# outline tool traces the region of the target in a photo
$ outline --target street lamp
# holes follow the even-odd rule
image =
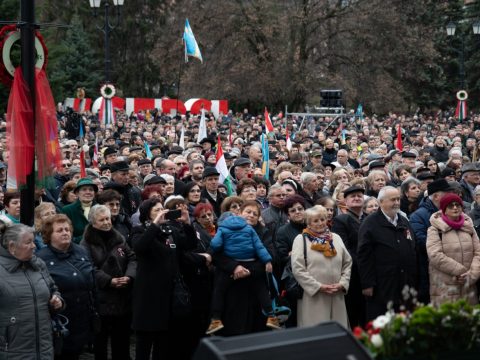
[[[452,36],[455,35],[456,27],[455,22],[454,24],[451,20],[447,25],[446,28],[447,34],[448,36]]]
[[[459,55],[459,59],[460,69],[459,67],[460,88],[461,90],[465,90],[465,68],[464,47],[464,36],[461,36],[461,49],[459,50],[455,48],[455,50],[458,54]],[[451,37],[455,35],[456,29],[456,24],[451,21],[447,24],[446,28],[447,36]]]
[[[111,65],[109,46],[109,40],[110,32],[118,26],[120,22],[121,8],[124,4],[124,0],[113,0],[113,4],[116,9],[116,20],[115,24],[111,24],[109,18],[109,6],[110,8],[109,0],[104,0],[104,22],[103,27],[96,25],[97,29],[98,29],[104,33],[105,60],[105,82],[108,83],[110,82],[110,63]],[[101,4],[101,0],[89,0],[90,6],[93,10],[94,17],[97,17],[97,10]]]

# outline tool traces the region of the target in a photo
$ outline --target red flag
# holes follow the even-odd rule
[[[34,130],[29,124],[33,121],[32,96],[27,84],[24,79],[22,71],[19,66],[15,71],[13,83],[8,101],[7,114],[7,141],[10,154],[8,165],[8,171],[7,188],[12,189],[18,189],[26,184],[26,180],[28,175],[32,174],[34,157]]]
[[[399,151],[403,151],[402,135],[402,131],[401,126],[402,125],[398,124],[397,135],[396,145],[396,149]]]
[[[85,159],[85,155],[83,149],[80,152],[80,172],[81,178],[85,178],[86,176]]]
[[[265,126],[267,135],[271,132],[275,131],[274,130],[270,117],[270,116],[268,112],[266,106],[265,109],[265,114],[264,112],[265,120]]]

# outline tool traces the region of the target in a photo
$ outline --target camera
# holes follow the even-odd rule
[[[165,214],[165,219],[170,220],[175,220],[181,217],[181,210],[177,209],[178,210],[171,210]]]

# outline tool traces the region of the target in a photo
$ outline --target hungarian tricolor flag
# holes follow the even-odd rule
[[[267,135],[272,132],[274,132],[274,130],[273,125],[271,121],[270,116],[266,107],[265,106],[265,111],[264,115],[265,119],[265,126]]]
[[[462,121],[463,120],[467,117],[467,107],[466,100],[458,100],[457,107],[456,106],[455,116],[458,120]]]
[[[217,144],[216,159],[216,163],[215,167],[216,169],[220,174],[219,179],[219,183],[223,183],[226,187],[228,196],[232,195],[232,188],[231,183],[230,174],[228,170],[223,152],[220,136],[218,136]]]

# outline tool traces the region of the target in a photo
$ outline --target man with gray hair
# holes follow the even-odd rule
[[[319,193],[320,182],[318,178],[317,174],[310,172],[305,172],[301,174],[300,180],[302,187],[301,191],[298,193],[305,198],[305,208],[309,208],[314,206],[316,201],[320,198]]]
[[[392,186],[386,186],[380,190],[378,197],[380,208],[365,219],[359,228],[357,260],[363,296],[366,296],[366,311],[367,321],[372,320],[386,312],[388,303],[392,303],[395,310],[398,311],[401,305],[409,305],[402,302],[405,288],[416,289],[416,275],[417,269],[415,243],[412,230],[407,219],[400,214],[400,191]]]
[[[286,224],[288,220],[287,216],[283,210],[284,206],[284,202],[286,197],[286,192],[282,185],[275,184],[270,187],[268,195],[269,207],[263,210],[261,215],[263,220],[265,224],[272,232],[272,234],[275,234],[277,229],[282,225]]]
[[[413,230],[416,242],[419,261],[419,265],[418,269],[419,275],[419,287],[418,300],[426,305],[430,302],[429,285],[428,255],[426,250],[427,230],[431,226],[430,221],[431,215],[439,210],[441,198],[448,192],[453,190],[447,181],[443,178],[432,182],[427,186],[428,196],[424,199],[421,202],[418,209],[410,215],[410,223]]]

